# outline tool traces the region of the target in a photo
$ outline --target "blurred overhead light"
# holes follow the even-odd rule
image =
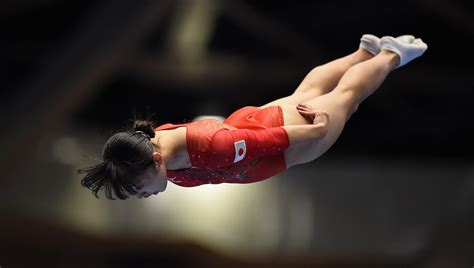
[[[195,117],[192,121],[196,121],[206,119],[214,119],[218,121],[222,122],[226,119],[222,116],[216,115],[203,115]]]

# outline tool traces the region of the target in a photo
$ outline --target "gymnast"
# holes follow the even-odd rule
[[[102,156],[102,162],[94,166],[78,170],[79,174],[87,174],[81,181],[81,185],[91,190],[98,199],[98,190],[103,188],[108,199],[116,200],[113,195],[123,200],[133,195],[140,198],[158,194],[166,189],[168,181],[183,187],[191,187],[206,184],[233,183],[252,183],[269,178],[293,166],[313,161],[327,151],[336,141],[340,135],[346,122],[357,109],[360,103],[377,89],[391,71],[406,64],[424,53],[428,47],[422,40],[411,35],[405,35],[397,37],[385,36],[381,38],[368,34],[361,36],[359,48],[353,53],[312,69],[291,95],[276,100],[259,107],[247,106],[235,111],[222,122],[215,119],[204,119],[182,124],[165,124],[155,128],[153,122],[136,120],[133,129],[115,134],[104,144]]]

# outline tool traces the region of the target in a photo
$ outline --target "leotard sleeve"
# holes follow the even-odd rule
[[[203,165],[203,167],[218,168],[229,167],[236,164],[244,164],[256,158],[260,157],[276,155],[284,152],[289,146],[289,141],[287,133],[285,129],[281,127],[274,127],[261,130],[239,129],[229,130],[231,129],[222,129],[217,131],[211,138],[209,150],[202,155],[202,160],[196,159],[197,166]],[[198,158],[201,158],[199,154]]]

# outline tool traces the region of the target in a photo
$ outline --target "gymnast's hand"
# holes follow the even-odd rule
[[[324,112],[320,112],[316,111],[311,105],[301,103],[297,105],[297,111],[304,117],[309,120],[313,122],[313,124],[317,124],[322,123],[322,124],[327,126],[328,125],[329,117],[328,113]]]

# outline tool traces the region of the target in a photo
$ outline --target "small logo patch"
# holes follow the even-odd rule
[[[245,140],[241,140],[234,143],[235,151],[235,157],[233,162],[235,163],[240,161],[243,159],[244,159],[246,152],[246,145]]]

